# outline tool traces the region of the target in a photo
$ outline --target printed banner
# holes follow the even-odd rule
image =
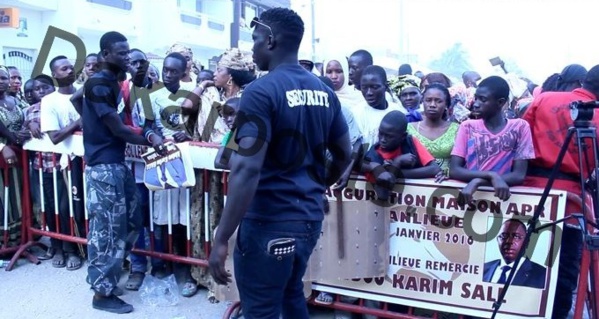
[[[125,152],[125,157],[127,161],[145,163],[142,157],[142,155],[148,152],[150,148],[150,147],[142,145],[127,144]]]
[[[83,139],[81,131],[74,134],[66,138],[63,142],[56,144],[55,145],[46,134],[42,139],[32,139],[24,144],[23,149],[27,150],[45,152],[52,152],[83,157],[84,155]],[[212,143],[196,142],[185,142],[185,147],[190,156],[193,168],[223,171],[214,167],[214,161],[219,149],[220,145]],[[126,151],[126,160],[134,162],[144,162],[141,155],[147,152],[149,148],[146,146],[127,144]]]
[[[191,160],[191,165],[195,168],[213,170],[217,171],[222,170],[214,168],[214,161],[219,149],[219,145],[199,142],[188,142],[185,143],[187,151]],[[147,146],[127,144],[126,152],[125,155],[127,160],[133,162],[140,162],[144,163],[142,156],[145,153],[151,148]]]
[[[196,182],[192,162],[189,153],[187,143],[176,144],[168,143],[165,146],[167,151],[166,155],[162,156],[155,152],[154,148],[149,148],[147,153],[143,154],[142,158],[145,163],[144,182],[149,190],[159,190],[189,187],[194,187]]]
[[[526,233],[527,220],[531,218],[542,194],[540,189],[512,187],[510,199],[502,203],[490,190],[480,190],[474,194],[474,203],[464,206],[458,205],[457,194],[464,184],[447,182],[440,184],[425,180],[410,180],[396,186],[387,203],[378,202],[372,186],[359,179],[342,192],[343,205],[339,206],[330,192],[330,213],[325,217],[322,236],[310,261],[311,278],[317,278],[313,289],[344,295],[405,305],[420,308],[480,317],[489,317],[509,271],[514,258],[523,247],[522,242]],[[532,236],[525,258],[521,260],[497,318],[550,318],[556,284],[558,252],[562,227],[547,228]],[[563,217],[566,197],[565,192],[551,191],[540,220],[541,225]],[[383,261],[377,252],[384,250],[386,267],[382,272],[377,265]],[[386,216],[384,226],[374,216]],[[385,233],[388,241],[380,242],[380,233]],[[366,273],[377,273],[369,277],[354,275]],[[354,214],[351,207],[359,210],[361,214]],[[341,206],[344,219],[338,217]],[[378,228],[386,226],[386,233]]]

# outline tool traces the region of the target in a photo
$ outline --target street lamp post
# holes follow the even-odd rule
[[[237,48],[239,43],[240,33],[240,19],[241,15],[242,1],[240,0],[233,0],[233,21],[231,25],[230,36],[230,47],[233,48]]]
[[[310,0],[311,12],[311,23],[312,21],[311,32],[312,56],[312,60],[315,64],[316,62],[316,43],[315,22],[315,0]]]

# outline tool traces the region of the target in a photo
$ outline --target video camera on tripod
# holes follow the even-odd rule
[[[574,101],[569,105],[573,126],[569,127],[562,146],[557,157],[533,216],[529,221],[527,232],[522,244],[524,248],[518,255],[497,300],[503,300],[514,277],[515,271],[529,244],[532,234],[546,228],[551,227],[570,219],[576,219],[581,229],[584,244],[582,248],[590,253],[590,264],[592,268],[599,263],[599,232],[599,179],[599,146],[597,142],[597,127],[591,124],[596,109],[599,109],[599,101]],[[550,191],[559,173],[564,157],[568,151],[573,138],[575,138],[574,144],[578,152],[578,162],[581,172],[585,171],[589,174],[588,178],[579,173],[582,193],[578,194],[582,201],[582,211],[544,225],[537,227],[537,222],[543,210]],[[588,296],[591,306],[591,318],[599,319],[599,294],[595,289],[599,280],[594,271],[589,271],[589,283],[590,291]],[[494,310],[491,319],[495,318],[501,306],[502,302],[497,301],[493,306]],[[592,200],[592,204],[588,208],[585,202],[588,194]]]
[[[593,118],[595,109],[599,109],[599,101],[585,101],[587,102],[579,101],[575,101],[570,104],[570,112],[572,120],[576,123],[587,122],[591,121]]]

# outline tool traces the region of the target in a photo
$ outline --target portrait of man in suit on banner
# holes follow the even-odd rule
[[[181,188],[188,186],[190,176],[189,172],[193,172],[193,168],[186,167],[182,157],[184,157],[180,149],[175,144],[170,143],[166,144],[167,152],[165,156],[160,156],[152,150],[142,156],[146,165],[144,178],[144,182],[148,188],[152,190]],[[194,181],[190,184],[195,184],[195,178]]]
[[[521,221],[517,219],[509,219],[504,222],[500,231],[496,239],[500,253],[502,258],[489,261],[484,264],[483,277],[483,281],[493,283],[504,284],[506,281],[517,257],[521,250],[526,248],[523,245],[526,234],[526,225]],[[532,261],[528,257],[524,256],[520,261],[512,281],[511,285],[543,289],[545,286],[547,271],[546,267]]]

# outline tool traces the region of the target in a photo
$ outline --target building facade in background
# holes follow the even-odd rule
[[[73,43],[57,38],[44,43],[44,39],[50,26],[70,33],[82,40],[86,50],[85,55],[99,52],[99,39],[105,32],[114,30],[123,33],[129,40],[131,48],[138,48],[148,53],[151,62],[160,68],[166,51],[173,43],[180,43],[191,47],[194,53],[194,59],[200,62],[207,68],[214,69],[219,55],[232,46],[236,46],[245,51],[250,52],[252,43],[249,21],[270,7],[290,7],[290,0],[0,0],[0,8],[19,8],[19,28],[0,28],[0,34],[3,65],[14,65],[20,69],[25,79],[30,77],[37,58],[44,46],[50,51],[48,60],[57,55],[61,54],[75,60],[77,53]],[[43,72],[50,74],[46,61]],[[235,20],[234,12],[240,15]]]

